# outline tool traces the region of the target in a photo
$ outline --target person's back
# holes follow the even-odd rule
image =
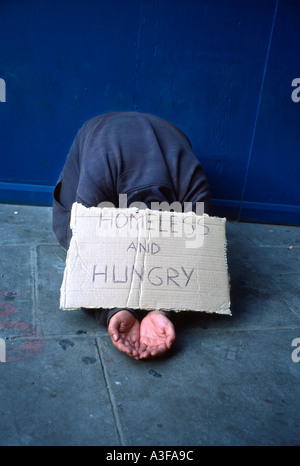
[[[53,229],[60,243],[67,249],[69,244],[71,233],[68,227],[70,213],[73,202],[79,202],[87,207],[96,206],[101,202],[108,201],[118,207],[119,194],[126,194],[128,207],[132,202],[143,202],[149,207],[152,202],[180,202],[183,206],[184,202],[204,202],[206,213],[209,208],[209,189],[205,175],[200,163],[194,154],[190,143],[186,135],[174,125],[153,115],[130,112],[115,112],[98,116],[86,122],[77,134],[54,192],[53,219]]]
[[[182,206],[186,202],[191,203],[194,211],[197,203],[204,203],[204,211],[208,213],[210,201],[209,189],[206,177],[186,135],[174,125],[152,115],[133,112],[115,112],[98,116],[86,122],[78,132],[70,150],[65,164],[54,191],[53,206],[53,230],[60,244],[67,250],[71,239],[70,218],[71,209],[74,202],[82,203],[86,207],[97,206],[103,202],[109,202],[119,208],[119,195],[127,194],[127,206],[139,202],[151,208],[151,202],[171,204],[178,201]],[[170,348],[175,339],[174,327],[167,314],[160,311],[151,311],[142,319],[132,309],[113,309],[96,311],[96,315],[100,315],[100,321],[106,322],[113,344],[121,351],[136,359],[141,359],[161,355]]]

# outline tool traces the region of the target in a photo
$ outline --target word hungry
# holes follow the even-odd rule
[[[136,266],[121,265],[112,264],[114,265],[105,265],[100,268],[97,264],[93,265],[92,280],[93,283],[101,278],[104,283],[117,284],[132,282],[135,276],[142,282],[146,280],[152,285],[156,287],[164,285],[182,288],[187,287],[194,271],[194,268],[189,271],[182,266],[178,266],[177,268],[171,267],[163,267],[159,266],[151,267],[145,274],[145,269],[143,265],[139,270]]]

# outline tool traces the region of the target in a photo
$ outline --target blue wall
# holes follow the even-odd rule
[[[292,87],[292,81],[300,76],[299,52],[300,4],[297,0],[40,0],[0,0],[0,76],[6,82],[6,102],[0,102],[0,149],[1,153],[0,202],[50,205],[53,188],[77,130],[87,119],[109,111],[138,111],[152,113],[173,122],[187,133],[209,179],[215,214],[242,220],[295,224],[300,224],[299,154],[300,140],[300,104],[296,87]]]

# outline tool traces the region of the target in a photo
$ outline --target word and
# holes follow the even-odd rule
[[[295,88],[292,93],[291,96],[293,102],[298,103],[300,100],[300,78],[294,78],[291,84],[292,87],[296,87]]]
[[[4,79],[2,78],[0,78],[0,102],[6,102],[6,84]]]
[[[149,253],[153,255],[158,253],[159,252],[161,248],[157,243],[153,242],[150,242],[152,243],[146,241],[144,245],[141,241],[137,245],[133,242],[132,241],[128,247],[127,247],[126,251],[133,250],[140,253],[142,252]]]
[[[114,264],[112,265],[106,265],[100,270],[97,264],[93,265],[92,274],[92,284],[101,277],[105,283],[109,283],[118,284],[132,282],[135,276],[142,282],[146,281],[156,287],[164,285],[168,286],[173,285],[180,288],[184,288],[188,286],[195,268],[188,271],[182,266],[177,267],[179,268],[169,267],[166,268],[159,266],[152,267],[146,271],[143,265],[139,271],[134,265],[130,266],[126,265],[119,266]]]
[[[294,338],[291,345],[293,347],[297,347],[292,351],[291,358],[292,356],[292,361],[296,363],[300,362],[300,338]]]

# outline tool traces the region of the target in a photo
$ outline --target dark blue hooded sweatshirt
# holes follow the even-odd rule
[[[53,210],[53,230],[59,242],[64,248],[68,249],[71,237],[71,231],[69,226],[72,203],[78,202],[87,207],[96,206],[101,202],[110,201],[118,208],[119,194],[127,194],[127,206],[136,201],[145,203],[149,208],[152,201],[171,203],[178,200],[183,206],[183,202],[192,202],[194,211],[197,202],[204,202],[204,211],[209,213],[210,198],[207,180],[199,160],[194,155],[190,141],[182,131],[172,124],[152,115],[133,112],[115,112],[98,116],[86,122],[77,133],[54,191]]]

